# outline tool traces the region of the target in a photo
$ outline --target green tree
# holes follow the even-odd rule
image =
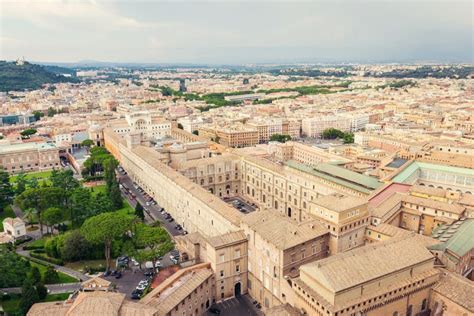
[[[70,199],[70,204],[69,213],[71,222],[73,227],[79,227],[88,216],[97,215],[91,210],[92,208],[91,202],[93,204],[91,192],[88,189],[83,187],[79,187],[72,191]]]
[[[199,136],[199,131],[197,130],[195,130],[191,133],[197,136]]]
[[[47,113],[48,117],[52,117],[59,112],[55,109],[51,107],[49,107]]]
[[[39,300],[43,300],[47,297],[48,291],[44,284],[42,283],[38,283],[36,286],[36,290],[38,294]]]
[[[92,248],[90,244],[81,232],[80,230],[75,230],[67,233],[64,237],[63,245],[60,249],[60,255],[62,260],[70,262],[81,260],[88,258],[91,248]]]
[[[109,198],[112,204],[113,211],[119,209],[123,207],[123,200],[119,186],[116,176],[115,170],[118,166],[118,162],[112,157],[104,161],[104,172],[106,184],[106,191]]]
[[[38,180],[37,178],[33,176],[34,177],[29,178],[27,181],[27,187],[29,188],[33,188],[33,189],[38,187]]]
[[[290,140],[291,140],[291,136],[290,135],[282,134],[274,134],[270,137],[270,141],[276,141],[281,143],[285,143]]]
[[[40,283],[41,281],[41,274],[38,267],[37,266],[33,266],[30,271],[29,276],[30,280],[32,281],[33,285],[36,285]]]
[[[43,117],[44,117],[44,113],[39,111],[33,111],[33,113],[32,113],[34,116],[36,121],[40,120],[42,116]]]
[[[321,135],[323,139],[330,139],[343,138],[345,134],[345,133],[340,130],[333,128],[328,128],[323,131]]]
[[[81,146],[87,148],[88,152],[90,149],[94,144],[93,140],[89,139],[87,139],[81,142]]]
[[[51,233],[54,234],[54,225],[56,225],[60,223],[64,220],[64,215],[61,209],[57,207],[50,207],[43,211],[41,215],[42,217],[42,221],[47,224],[50,228],[51,229]]]
[[[354,143],[354,134],[352,133],[345,133],[343,137],[343,142],[346,144]]]
[[[15,287],[21,286],[27,277],[28,273],[30,269],[29,263],[14,252],[6,250],[0,250],[0,271],[1,269],[0,278],[0,288]]]
[[[37,292],[31,280],[27,279],[24,283],[22,287],[21,297],[20,302],[20,307],[21,311],[23,314],[27,314],[27,313],[31,307],[33,305],[38,302],[39,302],[39,297]]]
[[[33,128],[30,128],[26,129],[19,133],[21,134],[22,138],[31,138],[29,137],[37,133],[37,130]]]
[[[15,192],[17,195],[22,193],[25,191],[27,184],[27,180],[26,175],[22,170],[17,176],[15,180],[16,188],[15,187]]]
[[[27,220],[29,225],[32,227],[37,214],[35,208],[27,208],[23,210],[24,216]]]
[[[135,215],[140,219],[142,220],[140,221],[144,221],[145,217],[143,206],[138,202],[137,203],[135,207]]]
[[[10,178],[9,173],[5,171],[2,169],[0,169],[0,212],[4,210],[4,206],[5,207],[10,204],[11,201],[13,196],[13,190],[12,186],[10,182]]]
[[[142,256],[148,261],[152,261],[154,267],[156,264],[156,262],[160,256],[161,257],[170,251],[174,248],[174,246],[169,235],[166,230],[162,227],[151,227],[144,224],[138,224],[136,228],[135,235],[135,241],[138,248],[143,248],[143,250],[140,250]]]
[[[110,269],[110,254],[113,241],[123,236],[130,227],[131,223],[131,219],[127,216],[119,213],[107,212],[90,218],[85,221],[81,228],[81,232],[89,242],[97,244],[99,243],[103,243],[107,269]]]
[[[61,207],[62,202],[63,190],[59,188],[49,187],[42,187],[38,188],[30,188],[26,190],[21,194],[16,197],[15,202],[16,205],[23,209],[31,208],[35,209],[38,216],[38,220],[40,225],[41,234],[43,234],[43,225],[41,213],[45,210],[50,207]]]
[[[48,265],[44,275],[44,283],[47,284],[55,284],[59,282],[59,275],[57,271],[52,265]]]

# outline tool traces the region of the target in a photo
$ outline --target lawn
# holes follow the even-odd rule
[[[133,215],[135,214],[135,210],[129,203],[125,198],[123,201],[124,207],[120,209],[115,212],[120,212],[121,214],[128,215]]]
[[[43,171],[41,172],[35,172],[25,173],[25,178],[28,179],[35,177],[37,178],[39,184],[43,184],[44,181],[46,184],[50,184],[49,178],[51,175],[52,171]],[[14,175],[10,177],[10,183],[14,183],[16,181],[17,175]]]
[[[31,249],[35,249],[44,248],[45,243],[49,237],[48,236],[44,236],[44,237],[32,241],[27,244],[27,247],[31,247]]]
[[[84,273],[86,272],[86,267],[89,267],[96,271],[105,271],[105,267],[106,263],[104,259],[100,259],[98,260],[84,260],[73,262],[69,262],[65,264],[65,267]],[[115,263],[116,262],[111,262],[113,267]]]
[[[58,270],[59,280],[57,283],[58,284],[69,283],[74,283],[78,282],[78,280],[74,278],[59,271]],[[43,277],[46,271],[47,267],[43,265],[30,261],[32,267],[36,266],[39,270],[42,277]]]
[[[12,295],[10,299],[3,300],[0,300],[0,306],[2,306],[5,312],[10,315],[15,315],[19,312],[21,295]],[[62,301],[67,299],[71,293],[61,293],[57,294],[48,294],[47,297],[41,302],[47,302]]]
[[[8,217],[15,218],[16,216],[14,212],[10,206],[8,206],[4,208],[2,212],[0,212],[0,232],[4,231],[3,230],[3,220]]]
[[[105,185],[100,185],[92,187],[90,187],[91,190],[93,195],[97,195],[97,194],[101,193],[105,194],[106,192],[106,185],[104,184]]]

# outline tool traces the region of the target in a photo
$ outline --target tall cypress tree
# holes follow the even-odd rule
[[[39,297],[37,291],[33,285],[32,281],[28,278],[24,283],[22,289],[22,293],[20,302],[20,306],[22,313],[26,315],[31,306],[36,303],[39,302]]]

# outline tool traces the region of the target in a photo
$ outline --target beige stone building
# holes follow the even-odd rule
[[[215,289],[214,274],[208,264],[201,264],[182,269],[178,271],[167,279],[143,298],[140,303],[155,311],[154,315],[172,316],[195,315],[202,315],[212,305],[215,300]]]
[[[453,315],[468,316],[474,314],[474,282],[468,280],[452,273],[443,270],[440,280],[431,290],[431,296],[430,303],[431,315],[436,316]]]
[[[205,138],[216,142],[227,147],[244,147],[253,146],[259,143],[259,132],[254,128],[248,127],[244,125],[240,124],[236,124],[231,126],[208,126],[199,128],[198,131],[200,136]]]
[[[247,238],[243,231],[237,231],[209,238],[205,237],[198,233],[194,233],[184,236],[176,237],[177,248],[179,249],[185,265],[190,264],[209,263],[215,274],[215,292],[212,296],[219,300],[225,299],[247,293],[248,271],[247,265],[248,261],[248,257]]]
[[[249,214],[243,218],[242,228],[248,239],[248,266],[249,274],[248,290],[251,296],[261,303],[266,309],[288,302],[293,304],[292,291],[287,281],[288,276],[294,277],[298,275],[298,269],[302,264],[323,258],[327,256],[329,239],[328,230],[320,223],[314,220],[301,223],[297,223],[284,216],[276,215],[269,211],[257,211]]]
[[[325,259],[304,265],[300,269],[300,277],[292,280],[292,285],[296,295],[295,306],[310,315],[416,315],[428,309],[430,296],[430,288],[435,285],[439,277],[439,271],[434,268],[434,257],[426,248],[424,243],[416,239],[420,238],[413,233],[410,237],[397,238],[334,255]]]
[[[49,170],[60,167],[59,149],[55,145],[48,143],[16,143],[14,144],[0,144],[0,166],[6,171],[10,173],[28,172]]]

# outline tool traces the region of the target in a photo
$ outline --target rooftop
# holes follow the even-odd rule
[[[300,267],[300,271],[305,273],[316,280],[326,288],[333,292],[338,292],[370,281],[407,268],[425,261],[433,260],[433,255],[427,250],[424,239],[420,239],[417,234],[413,233],[408,237],[400,237],[377,243],[371,244],[342,253],[339,253],[325,259],[307,264]]]
[[[465,176],[474,176],[474,169],[455,167],[444,165],[414,161],[406,168],[393,178],[393,182],[404,183],[410,180],[411,176],[420,169],[426,169],[448,173],[455,174],[459,174]]]
[[[288,160],[285,165],[301,171],[309,173],[318,177],[323,178],[342,185],[360,192],[368,194],[383,185],[383,183],[372,177],[360,174],[356,172],[334,165],[326,163],[319,164],[311,167],[292,160]]]
[[[324,225],[317,221],[311,221],[300,223],[298,223],[286,217],[267,210],[262,211],[253,212],[245,216],[242,221],[263,238],[280,250],[285,250],[328,233],[328,231]]]
[[[474,219],[470,219],[465,221],[458,221],[450,225],[444,225],[437,228],[433,231],[432,237],[445,242],[432,246],[431,249],[436,250],[448,250],[453,253],[461,257],[463,256],[474,247]]]
[[[450,272],[446,272],[441,278],[439,282],[433,287],[433,291],[438,293],[452,301],[460,305],[468,310],[474,314],[474,282]]]
[[[314,203],[330,210],[337,212],[342,212],[356,207],[360,207],[367,204],[366,200],[359,198],[347,195],[335,194],[329,194],[331,195],[322,196],[313,201]]]
[[[19,152],[23,151],[34,150],[43,151],[41,150],[55,149],[56,147],[54,144],[42,142],[42,143],[31,142],[33,143],[20,143],[16,144],[0,145],[0,154],[7,153]]]

